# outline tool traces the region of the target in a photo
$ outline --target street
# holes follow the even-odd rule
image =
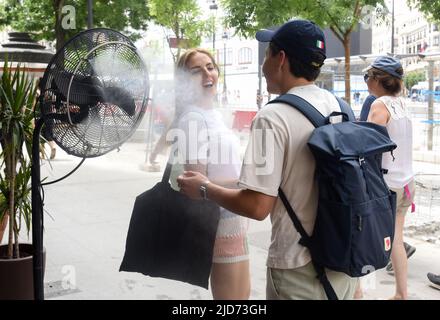
[[[164,279],[147,277],[140,274],[120,272],[118,270],[124,252],[125,240],[134,200],[137,195],[150,188],[162,177],[160,172],[153,173],[140,170],[145,158],[145,145],[137,143],[125,143],[119,152],[115,151],[98,158],[88,159],[80,169],[67,179],[56,184],[45,187],[45,224],[44,243],[47,253],[45,281],[46,299],[180,299],[212,299],[210,291],[183,283]],[[440,291],[429,287],[426,272],[440,272],[440,245],[416,238],[407,238],[408,242],[417,247],[417,251],[409,262],[409,299],[440,299]],[[250,221],[249,240],[252,288],[251,299],[265,299],[266,270],[265,265],[270,238],[270,222],[268,218],[262,222]],[[381,270],[364,279],[365,299],[385,299],[391,296],[394,288],[394,278]],[[80,159],[69,156],[59,149],[51,170],[48,162],[44,161],[42,167],[42,177],[48,176],[47,181],[60,177],[75,167]],[[432,214],[439,220],[439,211],[437,206]],[[434,170],[437,166],[418,166]]]

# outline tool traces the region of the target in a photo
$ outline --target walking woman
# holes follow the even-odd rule
[[[399,60],[386,56],[378,57],[367,69],[364,77],[370,93],[377,98],[373,103],[367,120],[386,127],[391,139],[398,145],[392,154],[387,153],[383,154],[382,167],[388,172],[383,176],[390,189],[397,193],[395,232],[391,255],[391,259],[394,270],[396,285],[395,295],[390,299],[407,299],[407,257],[404,246],[403,237],[403,231],[406,214],[410,206],[414,210],[413,200],[415,191],[414,176],[412,165],[412,124],[403,99],[400,95],[402,88],[403,69]]]
[[[229,187],[237,187],[237,183],[240,172],[241,162],[239,155],[239,141],[232,131],[226,127],[219,112],[214,108],[219,74],[219,69],[210,52],[202,49],[192,49],[185,52],[180,58],[177,64],[176,77],[176,117],[172,127],[177,128],[181,134],[177,135],[177,147],[183,167],[180,173],[173,169],[174,173],[171,178],[171,184],[176,183],[173,178],[183,173],[183,170],[196,171],[208,176],[210,181]],[[247,238],[248,219],[237,215],[220,207],[220,219],[215,241],[213,263],[210,279],[212,294],[214,299],[248,299],[250,294],[249,257],[248,253]]]

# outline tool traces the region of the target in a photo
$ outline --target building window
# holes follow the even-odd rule
[[[252,52],[251,48],[250,48],[244,47],[246,48],[241,48],[238,53],[238,63],[241,64],[251,64],[252,62]]]
[[[217,61],[219,65],[224,65],[226,61],[226,65],[232,65],[232,52],[233,52],[232,48],[227,48],[226,51],[226,60],[225,62],[225,57],[224,55],[225,49],[218,49],[217,52],[217,57],[218,55]]]

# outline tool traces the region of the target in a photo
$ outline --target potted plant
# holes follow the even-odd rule
[[[30,159],[32,142],[34,111],[34,106],[36,99],[36,84],[20,66],[14,68],[5,60],[2,74],[0,78],[0,211],[0,222],[6,215],[9,223],[9,230],[4,232],[7,237],[7,244],[0,246],[0,299],[33,299],[32,248],[31,244],[21,244],[19,240],[20,232],[24,229],[29,233],[31,222],[31,163]]]

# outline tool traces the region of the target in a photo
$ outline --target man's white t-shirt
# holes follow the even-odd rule
[[[274,103],[266,106],[257,114],[253,121],[249,144],[246,151],[239,181],[240,187],[263,193],[272,196],[278,196],[278,188],[281,187],[307,233],[312,233],[316,215],[318,196],[318,188],[314,179],[315,165],[315,160],[307,145],[314,127],[307,118],[294,108],[282,103]],[[296,230],[281,200],[278,198],[273,210],[270,214],[272,225],[272,234],[268,257],[267,266],[273,268],[286,269],[302,267],[311,261],[310,255],[307,249],[299,243],[300,235]],[[309,102],[323,115],[327,116],[334,111],[341,111],[337,100],[331,93],[312,84],[293,88],[287,92],[297,95]]]

